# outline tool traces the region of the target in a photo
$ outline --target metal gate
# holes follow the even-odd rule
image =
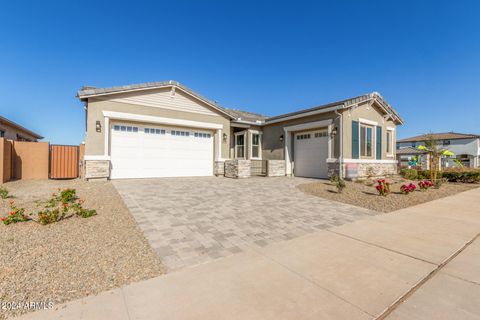
[[[73,179],[79,177],[79,146],[59,145],[50,145],[49,175],[50,179]]]
[[[267,172],[267,160],[251,160],[251,176],[266,176]]]

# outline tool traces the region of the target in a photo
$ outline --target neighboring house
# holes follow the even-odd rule
[[[417,148],[421,145],[424,145],[429,136],[432,136],[436,140],[446,149],[454,153],[456,158],[461,161],[464,166],[469,167],[476,168],[480,167],[480,135],[472,134],[467,134],[451,132],[445,133],[437,133],[425,134],[413,137],[402,139],[397,142],[398,153],[405,148]]]
[[[169,81],[108,88],[83,87],[76,96],[85,104],[86,115],[85,165],[87,178],[134,178],[225,175],[232,176],[231,169],[236,171],[233,176],[247,176],[239,172],[262,160],[271,171],[269,175],[289,175],[324,178],[334,173],[350,178],[372,175],[395,174],[397,165],[395,150],[396,129],[403,121],[393,108],[377,92],[312,108],[272,117],[222,107],[174,81]]]
[[[27,129],[20,125],[1,116],[0,117],[0,137],[11,140],[18,141],[26,141],[35,142],[39,140],[43,139],[43,137],[34,132]]]

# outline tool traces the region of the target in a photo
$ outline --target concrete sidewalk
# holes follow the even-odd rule
[[[26,315],[21,319],[368,319],[388,317],[402,319],[480,318],[479,264],[480,246],[478,239],[472,243],[480,231],[480,189],[475,189],[457,195],[388,214],[372,217],[284,242],[250,250],[212,262],[183,270],[69,303],[52,310],[38,312]]]

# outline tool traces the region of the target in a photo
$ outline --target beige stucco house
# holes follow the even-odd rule
[[[33,131],[29,130],[18,124],[1,116],[0,117],[0,137],[10,140],[19,141],[26,141],[35,142],[39,140],[43,139],[43,137]]]
[[[273,176],[292,175],[306,177],[325,178],[332,174],[354,179],[359,177],[395,174],[397,161],[395,152],[396,126],[403,124],[403,120],[379,93],[373,93],[286,114],[270,117],[248,112],[225,108],[201,96],[175,81],[169,81],[108,88],[82,87],[77,96],[84,103],[86,112],[85,166],[87,179],[105,178],[109,179],[223,175],[231,177],[245,177],[254,174]]]

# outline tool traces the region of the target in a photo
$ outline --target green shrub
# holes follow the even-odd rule
[[[450,182],[471,183],[480,183],[480,170],[478,169],[464,168],[459,168],[457,169],[447,169],[447,170],[443,172],[443,178]]]
[[[346,187],[345,181],[338,176],[336,175],[332,175],[330,178],[330,182],[334,184],[336,186],[338,193],[342,193],[344,188]]]
[[[59,200],[63,203],[70,203],[78,199],[78,198],[76,194],[76,190],[74,189],[65,189],[60,192],[60,195]]]
[[[2,217],[1,220],[5,225],[8,225],[14,223],[28,221],[29,217],[25,214],[25,209],[23,208],[19,208],[15,206],[14,201],[10,201],[10,211],[7,215],[6,217]]]
[[[52,196],[46,203],[43,209],[37,214],[38,218],[38,222],[44,225],[60,221],[61,220],[75,215],[86,218],[96,215],[96,210],[83,209],[82,205],[84,201],[78,198],[75,189],[70,189],[60,190],[59,188],[59,194],[52,194]]]
[[[62,211],[57,208],[53,209],[46,209],[42,211],[38,212],[38,222],[43,225],[44,225],[56,222],[62,220],[65,216],[65,212]]]
[[[402,169],[400,173],[403,178],[410,180],[416,180],[418,177],[418,171],[415,169],[411,169],[406,168]]]
[[[0,198],[4,199],[8,198],[9,194],[9,191],[4,187],[0,187]]]

